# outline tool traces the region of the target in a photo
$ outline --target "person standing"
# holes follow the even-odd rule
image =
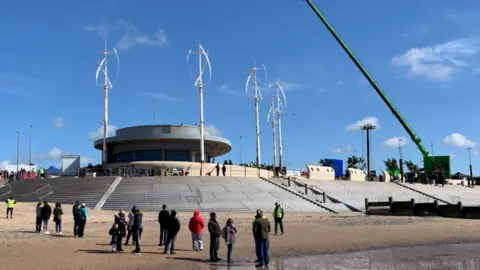
[[[176,254],[175,251],[175,246],[177,235],[180,230],[181,226],[180,222],[176,216],[177,214],[176,210],[172,210],[169,217],[167,225],[167,241],[165,244],[165,246],[163,254],[167,254],[167,252],[170,246],[170,254],[172,255]]]
[[[48,227],[48,223],[50,218],[52,214],[52,210],[50,206],[47,201],[44,201],[43,206],[41,212],[43,224],[43,233],[45,234],[49,234]]]
[[[36,208],[36,233],[41,233],[42,223],[42,203],[40,202],[38,202]]]
[[[222,236],[225,240],[225,242],[227,246],[227,263],[233,263],[231,257],[233,249],[233,245],[235,244],[237,230],[234,225],[234,223],[232,219],[228,219],[226,225],[223,229],[222,232]]]
[[[222,167],[222,170],[223,176],[226,176],[226,162],[225,162]]]
[[[213,213],[210,213],[210,220],[208,224],[208,228],[210,235],[210,262],[214,262],[222,260],[218,257],[219,243],[220,238],[221,234],[221,230],[219,224],[217,220],[217,217],[215,212],[211,212]]]
[[[116,251],[123,252],[122,243],[122,238],[126,236],[126,223],[127,225],[125,214],[123,211],[124,210],[120,210],[118,214],[118,215],[115,216],[115,223],[117,226],[118,234],[116,244]]]
[[[74,226],[73,230],[74,232],[74,236],[76,236],[78,235],[78,231],[80,216],[80,202],[78,201],[76,201],[72,208],[72,214],[74,221]]]
[[[159,213],[158,216],[158,221],[160,225],[160,235],[159,246],[163,246],[166,242],[167,236],[167,225],[169,218],[170,214],[169,213],[167,209],[166,211],[167,205],[163,204],[162,209]]]
[[[252,229],[255,241],[256,253],[258,261],[256,267],[260,267],[267,266],[268,268],[269,262],[269,234],[271,230],[270,222],[263,215],[263,211],[259,209],[256,212],[255,222],[254,220],[253,225]]]
[[[275,235],[277,235],[278,224],[280,226],[280,230],[282,235],[284,234],[283,223],[284,211],[280,204],[277,201],[275,204],[274,212],[273,210],[272,216],[274,217],[275,229]]]
[[[80,214],[79,218],[78,235],[79,238],[83,238],[84,236],[84,232],[87,221],[87,217],[88,217],[85,203],[82,203],[79,210]]]
[[[11,218],[12,220],[13,210],[15,206],[16,202],[12,196],[10,196],[5,202],[7,205],[6,216],[6,218],[7,220],[10,213],[10,220]]]
[[[196,251],[203,251],[203,234],[204,222],[202,218],[200,216],[200,212],[197,210],[195,210],[192,217],[189,222],[189,228],[191,232],[192,236],[192,242],[193,250]]]
[[[56,233],[62,235],[62,219],[63,211],[60,203],[58,202],[57,202],[53,211],[53,220],[55,223],[55,225]]]
[[[129,240],[132,235],[133,231],[132,232],[132,227],[134,219],[134,215],[135,207],[133,207],[131,211],[132,212],[129,212],[128,216],[127,229],[127,233],[125,245],[128,245]],[[136,240],[132,239],[132,244],[135,245],[135,241]]]
[[[219,176],[220,166],[218,162],[216,166],[215,169],[216,167],[216,172],[217,176]]]
[[[132,252],[138,255],[141,253],[141,237],[143,229],[143,214],[136,206],[135,208],[134,215],[134,219],[132,227],[133,234],[133,238],[135,242],[135,250]]]

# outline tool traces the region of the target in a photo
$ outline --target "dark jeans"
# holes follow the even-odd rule
[[[8,218],[10,212],[10,217],[12,217],[13,212],[13,208],[7,208],[6,213],[6,217]]]
[[[117,249],[115,250],[119,251],[123,251],[122,246],[122,237],[123,236],[119,235],[117,241]]]
[[[74,218],[74,225],[73,229],[74,233],[74,236],[77,236],[78,234],[79,223],[79,219],[78,218]]]
[[[278,225],[280,225],[280,230],[282,234],[284,233],[283,224],[283,218],[274,218],[275,226],[275,234],[277,234]]]
[[[162,246],[166,243],[168,232],[167,234],[167,229],[163,227],[166,227],[161,225],[160,226],[160,246]]]
[[[141,237],[143,230],[143,228],[139,228],[141,229],[132,229],[133,233],[133,239],[135,242],[136,248],[135,246],[135,251],[136,253],[140,253],[141,251]]]
[[[269,264],[269,240],[267,239],[255,239],[256,253],[259,265],[265,265]]]
[[[61,218],[60,220],[56,220],[55,223],[56,232],[58,233],[62,232],[62,223]]]
[[[168,231],[167,234],[167,239],[165,245],[164,252],[166,253],[169,249],[170,246],[170,253],[174,253],[175,251],[175,246],[177,235],[178,234],[172,235],[168,234]]]
[[[219,243],[220,238],[214,235],[210,235],[210,259],[213,260],[217,259],[218,257]]]
[[[36,217],[36,232],[39,233],[41,232],[42,228],[42,217]]]
[[[131,227],[128,227],[127,230],[127,234],[126,238],[125,245],[128,245],[128,243],[132,235],[132,231]],[[135,242],[134,239],[133,242]]]
[[[86,220],[79,220],[78,232],[78,236],[81,237],[83,237],[84,236],[84,232],[86,224]]]
[[[231,257],[233,248],[233,244],[232,243],[228,243],[230,244],[227,244],[227,260],[230,261],[231,261]]]

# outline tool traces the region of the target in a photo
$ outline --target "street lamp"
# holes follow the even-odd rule
[[[404,178],[403,161],[402,145],[401,143],[403,140],[403,138],[399,138],[399,144],[398,142],[399,150],[399,154],[400,156],[399,160],[401,180],[402,184],[404,182]]]
[[[30,125],[30,129],[29,132],[30,130],[29,139],[29,171],[31,171],[32,163],[32,131],[33,125]]]
[[[18,175],[19,169],[19,160],[20,144],[20,130],[17,130],[17,155],[16,160],[17,158],[16,162],[17,163],[16,165],[16,169]]]
[[[366,124],[360,127],[361,130],[365,130],[366,132],[366,137],[367,155],[367,178],[369,182],[371,180],[370,161],[370,131],[376,129],[376,126],[373,125],[369,123]]]
[[[242,138],[244,137],[240,136],[240,164],[243,164],[243,149]]]
[[[469,155],[469,164],[470,178],[468,182],[468,186],[470,187],[474,187],[474,183],[473,174],[471,158],[471,149],[473,148],[467,148]]]

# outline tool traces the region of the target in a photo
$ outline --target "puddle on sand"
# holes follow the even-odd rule
[[[408,270],[427,269],[431,270],[435,269],[448,270],[475,270],[480,269],[480,244],[459,244],[455,245],[425,246],[417,247],[390,248],[378,250],[349,253],[325,254],[314,256],[306,256],[272,261],[268,269],[273,270],[300,270],[313,269],[317,270],[321,269],[332,270],[355,269],[390,270]],[[226,264],[212,265],[198,265],[200,269],[229,269],[233,270],[248,269],[255,269],[254,264],[240,261],[228,267]]]

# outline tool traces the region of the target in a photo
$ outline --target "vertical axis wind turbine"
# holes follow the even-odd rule
[[[248,94],[248,89],[251,81],[252,82],[254,89],[255,118],[256,120],[256,164],[257,168],[260,168],[261,159],[260,144],[260,133],[259,122],[258,107],[259,99],[264,100],[261,93],[260,86],[257,79],[257,71],[262,70],[262,68],[257,68],[255,60],[254,61],[254,67],[250,69],[250,72],[246,82],[246,91]],[[267,71],[265,65],[262,64],[265,75],[265,85],[267,81]]]
[[[208,54],[201,44],[199,44],[199,52],[194,52],[190,49],[187,55],[187,66],[189,59],[190,55],[199,55],[199,75],[195,78],[191,70],[189,69],[190,73],[195,81],[194,86],[199,87],[200,114],[200,162],[203,163],[205,162],[204,143],[204,127],[205,121],[204,123],[203,108],[203,75],[206,68],[208,67],[209,75],[209,84],[211,80],[211,66]],[[201,170],[200,175],[203,175],[203,165],[201,165]],[[205,62],[202,66],[202,55],[205,59]]]
[[[120,62],[118,52],[114,47],[112,52],[107,51],[107,44],[105,40],[105,47],[104,51],[98,53],[103,56],[99,62],[97,59],[98,67],[96,73],[96,84],[99,85],[98,81],[100,72],[101,70],[104,76],[104,81],[103,85],[104,89],[104,120],[102,121],[103,127],[103,136],[102,159],[102,164],[107,164],[107,154],[106,139],[108,131],[108,93],[109,89],[113,89],[113,85],[108,75],[108,69],[107,65],[108,59],[108,55],[114,53],[116,57],[117,61],[117,71],[115,79],[113,81],[115,82],[119,74],[120,68]]]
[[[275,85],[269,87],[272,88],[276,88],[276,107],[274,107],[273,102],[273,96],[272,99],[272,118],[274,118],[276,113],[277,116],[278,134],[279,158],[279,171],[283,170],[283,154],[282,150],[283,146],[282,136],[281,123],[281,118],[282,108],[286,108],[287,106],[287,101],[285,93],[283,88],[277,80]],[[275,154],[274,152],[274,159],[275,159],[276,152]],[[275,144],[274,146],[274,150],[275,152]],[[282,100],[283,97],[283,102]]]
[[[275,105],[275,95],[272,95],[272,101],[271,106],[269,110],[267,118],[267,122],[271,121],[270,120],[270,116],[272,116],[271,123],[272,121],[272,132],[273,140],[272,138],[273,152],[273,170],[275,171],[277,165],[276,160],[277,155],[276,144],[276,125],[275,114],[276,110]]]

